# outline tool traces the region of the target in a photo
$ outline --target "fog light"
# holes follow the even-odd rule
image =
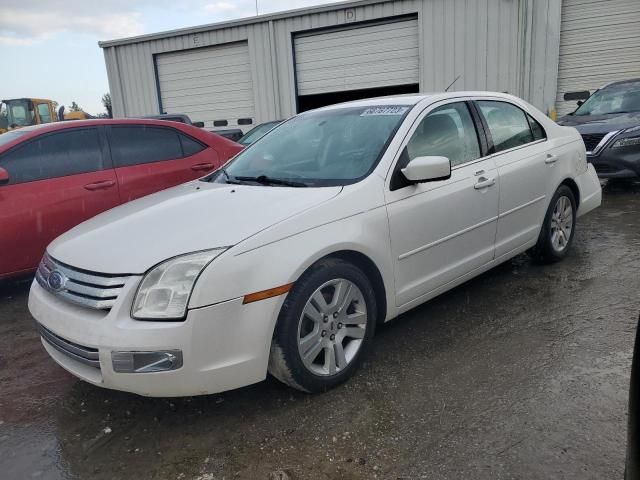
[[[175,370],[183,366],[183,361],[182,352],[179,350],[170,350],[166,351],[155,351],[151,352],[129,351],[112,352],[112,365],[115,372],[122,373],[148,373]]]

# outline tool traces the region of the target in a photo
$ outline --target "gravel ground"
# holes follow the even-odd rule
[[[450,479],[611,479],[622,478],[626,432],[628,382],[634,327],[640,308],[640,186],[620,188],[606,188],[603,207],[580,220],[573,252],[564,262],[549,266],[535,265],[523,255],[406,314],[378,330],[368,362],[349,383],[323,395],[309,396],[289,389],[271,378],[257,385],[218,395],[179,399],[152,399],[100,389],[75,379],[47,358],[26,307],[29,280],[0,283],[0,477],[10,479],[42,478],[149,479]]]

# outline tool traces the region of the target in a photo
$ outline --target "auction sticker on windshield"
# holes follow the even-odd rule
[[[380,107],[374,107],[368,108],[362,112],[360,116],[389,116],[402,115],[410,108],[405,106],[382,106]]]

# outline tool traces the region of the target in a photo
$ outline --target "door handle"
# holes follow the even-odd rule
[[[495,183],[495,179],[493,178],[479,177],[478,182],[474,185],[474,189],[479,190],[480,190],[493,186]]]
[[[546,164],[553,164],[558,161],[558,156],[553,154],[547,154],[545,161]]]
[[[88,184],[83,187],[87,190],[92,191],[93,191],[110,188],[114,186],[115,186],[116,182],[112,180],[106,180],[104,181],[100,181]]]
[[[214,165],[211,163],[201,163],[199,164],[195,164],[190,167],[194,171],[205,171],[214,168]]]

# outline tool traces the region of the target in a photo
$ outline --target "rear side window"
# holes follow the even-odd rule
[[[135,126],[115,126],[111,127],[110,141],[112,157],[116,167],[122,167],[182,158],[182,148],[178,132],[170,128],[154,127],[137,125]]]
[[[0,166],[8,171],[10,179],[8,184],[16,184],[97,171],[104,169],[103,158],[97,129],[93,128],[74,129],[42,136],[11,150],[0,158]]]
[[[477,103],[487,123],[493,142],[496,153],[505,150],[527,144],[534,141],[534,136],[530,127],[527,115],[524,111],[514,105],[506,102],[490,101],[478,101]]]
[[[198,153],[207,148],[195,140],[183,134],[180,134],[180,139],[182,146],[183,156],[187,157]]]

